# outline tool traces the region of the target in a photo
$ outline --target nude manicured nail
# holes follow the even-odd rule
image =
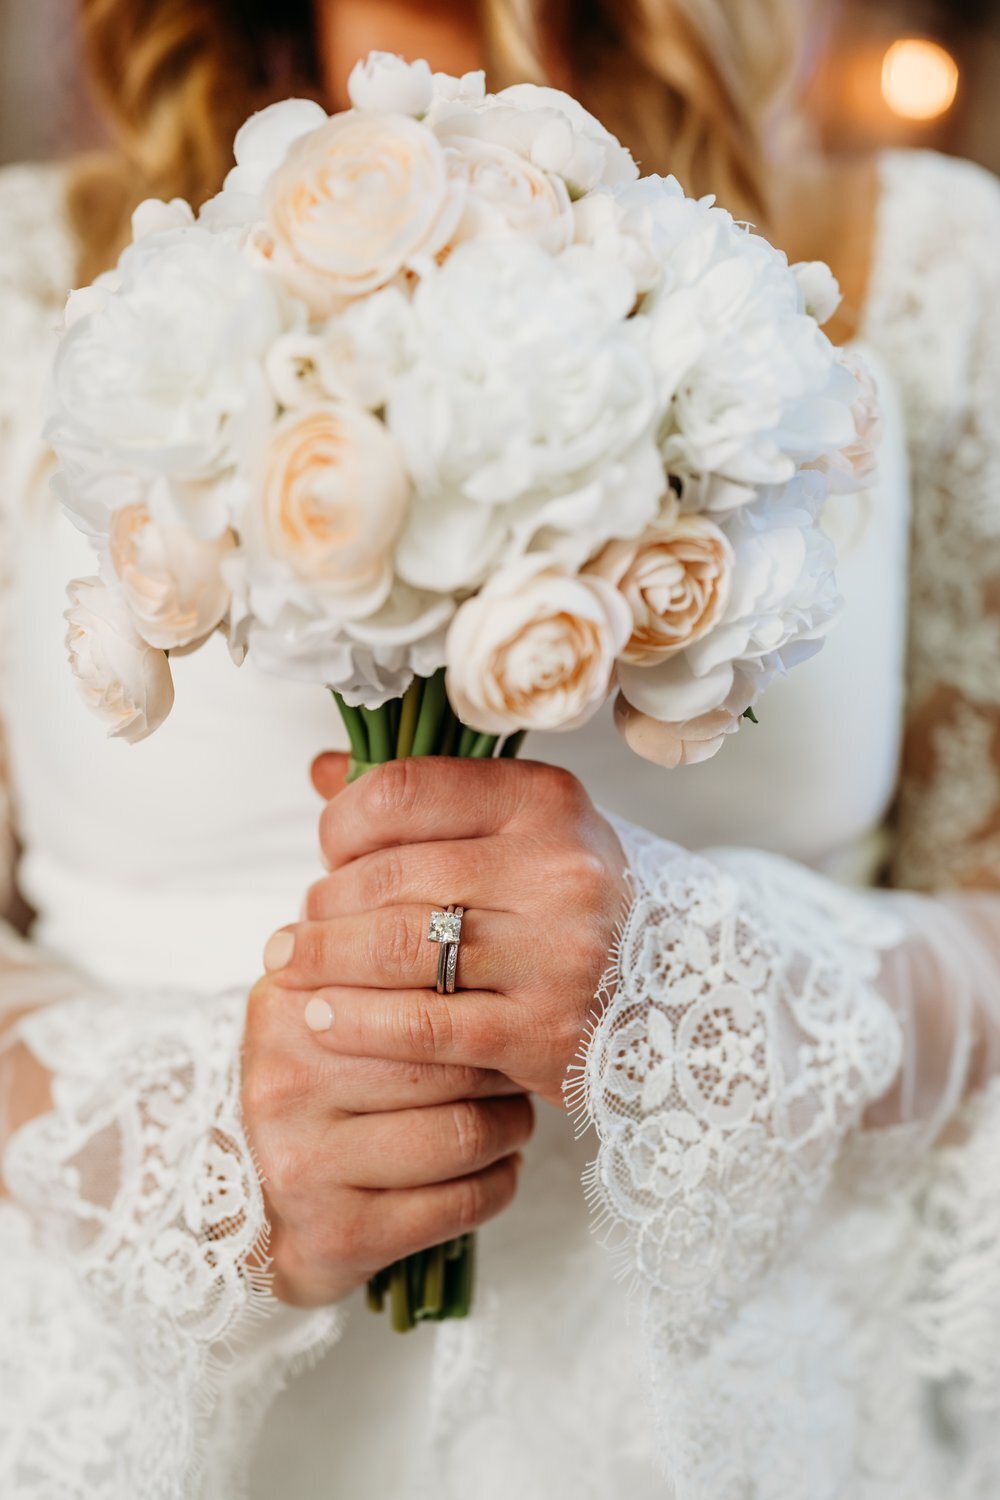
[[[282,969],[290,962],[294,951],[295,942],[293,934],[287,931],[279,931],[272,935],[264,948],[263,959],[265,968],[269,973]]]
[[[329,1030],[332,1026],[334,1017],[332,1008],[326,1000],[315,995],[305,1007],[304,1015],[307,1026],[315,1032]]]

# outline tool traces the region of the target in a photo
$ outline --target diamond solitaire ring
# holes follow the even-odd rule
[[[453,904],[445,910],[432,910],[428,930],[428,939],[441,945],[436,988],[439,994],[454,994],[456,986],[458,953],[461,937],[464,908]]]

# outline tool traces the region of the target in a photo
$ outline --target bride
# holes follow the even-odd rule
[[[929,154],[897,152],[859,163],[778,158],[799,50],[793,0],[681,0],[636,6],[331,0],[277,7],[191,0],[86,0],[81,9],[91,69],[116,144],[100,158],[0,173],[0,576],[0,698],[20,891],[35,915],[30,937],[0,936],[0,1491],[6,1500],[231,1497],[677,1497],[698,1500],[982,1500],[1000,1493],[1000,719],[1000,192],[981,170]],[[86,570],[87,549],[48,496],[51,464],[39,437],[46,367],[67,289],[111,264],[142,196],[203,198],[218,189],[235,125],[267,98],[312,89],[339,103],[349,64],[373,46],[425,56],[452,73],[487,63],[494,87],[525,76],[567,86],[621,133],[640,158],[757,221],[796,259],[832,258],[846,296],[833,335],[863,345],[882,390],[885,427],[877,488],[830,502],[846,612],[823,653],[778,686],[716,760],[666,771],[635,759],[604,717],[573,737],[538,737],[524,763],[413,762],[384,768],[343,789],[344,757],[314,753],[335,738],[333,711],[313,689],[229,668],[221,645],[175,663],[184,685],[167,728],[134,750],[107,744],[76,698],[61,646],[65,580]],[[482,1224],[475,1315],[400,1339],[364,1311],[359,1291],[371,1272],[403,1255]],[[457,997],[438,1003],[426,913],[447,899],[469,906]]]

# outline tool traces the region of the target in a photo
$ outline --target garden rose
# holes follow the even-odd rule
[[[346,113],[333,117],[317,129],[297,139],[265,188],[264,203],[268,243],[262,246],[278,276],[319,315],[326,316],[351,299],[376,290],[405,270],[426,270],[451,237],[461,211],[461,192],[448,174],[444,150],[431,131],[412,118],[399,114]]]
[[[266,450],[258,504],[248,526],[248,548],[287,572],[293,587],[304,584],[319,591],[337,618],[360,618],[371,614],[385,602],[392,580],[392,547],[406,508],[409,484],[394,441],[383,425],[361,408],[330,402],[287,414],[275,427]]]
[[[442,138],[448,147],[449,173],[465,185],[464,211],[454,236],[456,242],[484,237],[528,239],[555,255],[572,244],[574,233],[573,207],[562,178],[544,171],[516,153],[498,144],[442,134]]]
[[[494,577],[477,596],[460,605],[446,637],[448,698],[462,722],[483,733],[506,734],[520,729],[569,730],[587,721],[606,699],[616,657],[631,632],[630,614],[622,596],[601,578],[572,576],[550,557],[535,554],[510,565]]]
[[[109,736],[136,743],[148,736],[165,720],[173,704],[173,683],[166,653],[149,645],[137,632],[127,604],[121,592],[110,588],[97,577],[74,579],[68,586],[70,606],[65,615],[68,625],[66,643],[70,664],[88,708],[106,723]]]
[[[707,516],[682,514],[677,500],[671,497],[657,520],[637,539],[614,539],[587,568],[588,574],[601,576],[618,588],[632,609],[633,633],[621,656],[622,661],[641,666],[659,663],[700,639],[717,624],[729,600],[734,560],[731,546],[719,527]]]
[[[221,563],[236,542],[230,531],[215,539],[204,539],[182,527],[162,527],[153,520],[146,505],[133,503],[112,513],[108,541],[108,559],[141,636],[151,645],[167,650],[188,646],[205,638],[220,622],[228,609],[229,591],[222,578]]]

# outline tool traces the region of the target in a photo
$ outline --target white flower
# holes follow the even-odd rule
[[[397,287],[390,287],[350,304],[344,312],[328,321],[318,342],[315,366],[321,385],[328,396],[347,400],[374,410],[383,407],[388,400],[394,379],[413,364],[418,354],[416,324],[410,301]]]
[[[433,93],[432,106],[453,103],[459,103],[467,105],[481,103],[486,97],[484,70],[474,70],[457,77],[440,72],[433,73]]]
[[[554,255],[566,249],[574,239],[573,205],[562,177],[542,170],[519,154],[495,143],[457,136],[442,131],[438,133],[449,148],[448,156],[450,176],[464,185],[464,212],[453,237],[456,243],[477,238],[517,238],[534,241]]]
[[[724,614],[713,630],[682,652],[653,667],[620,663],[617,679],[628,704],[662,723],[681,723],[725,706],[741,714],[773,676],[815,653],[835,618],[839,603],[833,579],[834,550],[817,523],[825,492],[823,478],[806,472],[784,490],[766,494],[758,504],[731,512],[722,524],[734,553],[731,593]],[[745,689],[744,700],[737,709],[732,696],[736,684]]]
[[[804,309],[821,327],[831,319],[843,300],[839,283],[826,263],[818,261],[796,263],[791,268],[798,282],[802,294]]]
[[[108,560],[140,634],[149,644],[168,651],[202,641],[220,623],[229,605],[229,592],[222,578],[221,563],[235,543],[231,531],[216,539],[204,540],[185,528],[158,526],[144,504],[130,504],[112,513],[108,541]]]
[[[353,106],[359,110],[388,114],[395,113],[420,117],[429,109],[433,93],[433,80],[428,62],[421,60],[409,63],[399,56],[381,51],[372,51],[367,58],[354,66],[348,80],[348,95]]]
[[[536,553],[509,566],[490,580],[480,593],[459,606],[446,638],[448,699],[463,723],[487,734],[504,734],[523,729],[554,731],[574,729],[588,720],[607,698],[616,657],[631,633],[631,615],[621,595],[602,579],[570,575],[551,557]]]
[[[263,460],[258,495],[240,519],[252,578],[268,576],[296,596],[312,595],[331,619],[365,618],[376,612],[387,599],[392,581],[392,547],[403,518],[410,486],[395,443],[383,424],[361,408],[330,402],[287,413],[272,431]]]
[[[316,316],[327,316],[351,299],[374,291],[404,271],[426,272],[449,240],[461,212],[461,186],[449,178],[444,149],[430,129],[406,115],[348,112],[336,116],[294,142],[284,161],[268,180],[264,194],[266,232],[255,237],[256,248],[286,285],[305,300]]]
[[[87,706],[107,723],[109,736],[135,743],[152,733],[166,718],[173,704],[173,685],[166,653],[150,646],[137,633],[124,597],[95,577],[75,579],[68,586],[70,607],[65,616],[68,623],[66,644],[72,668]]]
[[[47,436],[60,458],[98,474],[120,472],[167,482],[156,487],[155,509],[160,522],[193,525],[201,534],[219,535],[228,525],[226,492],[216,486],[234,467],[246,444],[271,421],[274,407],[262,367],[271,344],[294,317],[269,278],[252,268],[230,238],[195,227],[149,234],[124,252],[115,288],[104,286],[66,332],[55,362]]]
[[[854,435],[850,409],[855,387],[837,363],[832,346],[805,310],[799,283],[783,255],[733,222],[731,216],[710,203],[685,198],[676,182],[651,177],[617,190],[602,207],[577,209],[578,233],[601,253],[622,258],[635,269],[641,286],[652,283],[634,321],[656,370],[666,414],[661,429],[661,450],[669,472],[700,481],[702,503],[719,510],[751,500],[757,486],[787,483],[798,468],[848,444]]]
[[[441,133],[484,140],[510,149],[543,170],[560,176],[575,197],[601,185],[610,185],[631,180],[639,174],[632,157],[610,132],[572,97],[557,89],[521,83],[469,105],[463,100],[436,99],[426,119]]]
[[[194,213],[189,203],[179,197],[168,201],[153,199],[143,200],[133,212],[131,220],[132,237],[135,242],[149,234],[172,229],[182,229],[192,226],[195,221]]]
[[[854,440],[846,446],[827,455],[814,466],[827,476],[831,493],[851,493],[871,486],[875,479],[878,466],[878,454],[883,434],[882,412],[876,382],[865,360],[856,351],[840,349],[837,355],[838,363],[851,374],[856,383],[855,394],[850,410],[855,432]]]
[[[642,758],[668,769],[703,763],[719,752],[728,736],[739,730],[742,708],[739,712],[731,711],[726,705],[688,720],[677,723],[664,723],[638,711],[619,693],[615,702],[615,724],[632,751]],[[730,696],[739,697],[739,689]]]
[[[288,99],[271,105],[251,116],[238,131],[234,144],[235,165],[226,176],[223,191],[225,195],[244,200],[251,218],[257,207],[266,182],[284,161],[291,146],[298,139],[325,124],[330,117],[318,103],[304,99]]]
[[[413,301],[417,356],[409,371],[394,381],[386,419],[399,440],[417,490],[397,552],[399,575],[416,586],[450,590],[474,587],[507,557],[516,556],[537,540],[576,567],[613,535],[636,535],[655,515],[666,484],[653,433],[658,414],[649,364],[625,320],[635,298],[632,280],[576,246],[555,260],[530,243],[478,241],[458,247],[440,271],[418,288]]]

